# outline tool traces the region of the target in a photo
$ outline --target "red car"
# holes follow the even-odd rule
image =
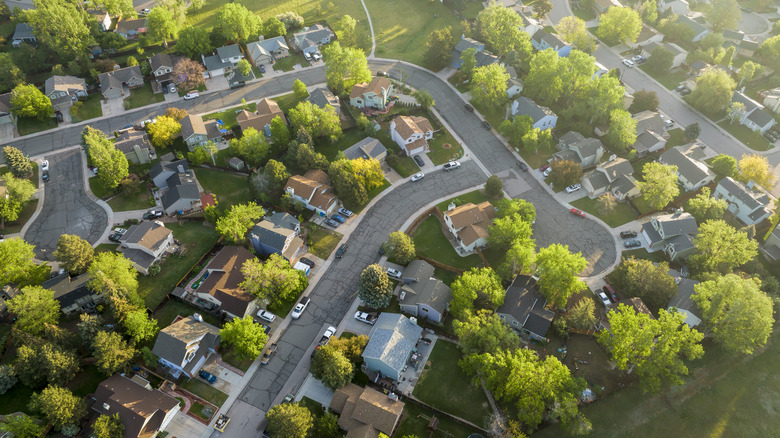
[[[549,168],[551,166],[548,164],[546,164],[539,168],[540,171],[543,172]]]
[[[604,288],[603,289],[604,291],[612,302],[615,303],[619,301],[620,299],[617,295],[613,289],[610,284],[605,284]]]
[[[571,213],[575,215],[583,218],[585,217],[585,213],[581,210],[572,208],[570,211],[571,211]]]

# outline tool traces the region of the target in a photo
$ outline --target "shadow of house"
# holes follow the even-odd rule
[[[500,318],[512,328],[525,337],[542,341],[547,341],[546,334],[551,324],[555,314],[545,308],[546,300],[539,291],[535,281],[529,276],[522,275],[516,277],[511,285],[507,288],[504,303],[496,311]]]

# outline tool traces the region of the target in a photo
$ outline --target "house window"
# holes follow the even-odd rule
[[[195,350],[191,350],[193,351],[188,352],[185,358],[185,361],[188,362],[189,362],[194,358],[195,354]]]

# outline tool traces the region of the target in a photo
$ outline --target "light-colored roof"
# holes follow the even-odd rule
[[[370,83],[361,82],[352,87],[350,98],[362,96],[368,93],[372,93],[379,96],[383,96],[383,90],[388,90],[393,84],[385,77],[379,76],[372,79]]]
[[[171,230],[160,224],[155,221],[146,221],[129,227],[126,233],[120,238],[120,242],[126,244],[137,244],[155,253],[172,232]]]
[[[394,370],[401,372],[422,333],[422,327],[411,322],[407,317],[400,314],[384,312],[380,314],[369,336],[369,341],[361,356],[365,358],[376,358]]]
[[[243,131],[249,128],[253,128],[260,132],[264,132],[266,125],[270,125],[273,120],[278,116],[282,121],[286,123],[286,117],[276,101],[266,98],[257,101],[257,111],[254,113],[244,110],[237,115],[237,120]]]
[[[119,21],[116,26],[115,33],[128,33],[129,31],[136,30],[140,31],[142,29],[146,28],[146,18],[141,18],[137,19]]]
[[[188,115],[180,121],[182,138],[186,141],[187,140],[194,135],[207,135],[207,130],[204,122],[201,116]]]
[[[495,208],[489,201],[485,201],[479,204],[467,203],[450,210],[443,213],[445,216],[449,217],[454,229],[459,229],[469,225],[478,224],[492,221],[495,217]]]
[[[365,158],[368,159],[373,158],[377,159],[382,155],[387,153],[387,149],[385,147],[379,140],[372,137],[367,137],[343,151],[344,155],[349,159]]]
[[[683,153],[679,148],[675,147],[667,150],[660,156],[660,160],[665,164],[673,165],[677,166],[677,172],[691,183],[695,184],[703,180],[712,175],[712,171],[702,162],[694,159]]]
[[[173,363],[180,365],[188,353],[192,348],[191,344],[196,341],[200,340],[203,344],[204,350],[218,345],[219,341],[219,328],[205,322],[199,321],[191,316],[179,320],[161,330],[155,342],[152,352],[156,355]]]
[[[239,286],[244,279],[241,269],[244,263],[254,257],[248,250],[241,246],[225,246],[217,254],[208,264],[206,268],[210,273],[206,280],[198,287],[198,292],[208,293],[221,302],[221,308],[229,313],[240,316],[245,314],[246,309],[256,298],[251,294],[242,290]]]
[[[415,133],[425,134],[434,130],[430,122],[425,117],[417,116],[399,116],[394,119],[396,132],[404,139],[407,139]]]
[[[747,186],[737,181],[730,177],[725,177],[717,184],[727,192],[731,194],[742,202],[751,211],[763,206],[768,206],[771,200],[766,194],[757,190],[748,189]]]
[[[132,130],[130,131],[126,131],[120,134],[116,139],[114,145],[116,149],[121,151],[126,154],[129,153],[134,152],[136,145],[142,149],[149,149],[150,146],[147,133],[142,131],[136,131]]]
[[[283,36],[278,37],[272,38],[250,43],[247,44],[247,51],[251,58],[254,60],[263,55],[272,57],[274,52],[281,49],[286,50],[290,50]]]
[[[536,104],[534,101],[526,97],[521,97],[515,100],[516,105],[513,105],[513,108],[516,108],[515,115],[527,115],[531,117],[534,123],[536,123],[547,115],[556,116],[549,108]]]
[[[55,91],[63,91],[70,93],[73,91],[81,90],[86,91],[86,85],[85,80],[74,76],[60,76],[56,75],[49,78],[45,81],[45,94],[48,95]]]

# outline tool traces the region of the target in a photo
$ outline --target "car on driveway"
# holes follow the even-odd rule
[[[388,73],[384,71],[377,71],[376,74],[376,76],[388,77]]]
[[[339,208],[338,213],[343,216],[347,218],[351,217],[355,214],[353,212],[347,209],[342,207],[343,208]]]
[[[331,219],[328,219],[324,221],[325,224],[333,228],[337,228],[339,225],[339,223]]]
[[[257,316],[262,319],[270,323],[274,322],[276,318],[276,315],[272,314],[266,310],[262,309],[257,312]]]
[[[576,216],[584,218],[585,217],[585,213],[581,210],[573,208],[569,211]]]
[[[543,177],[548,177],[552,171],[552,169],[553,168],[549,167],[547,169],[543,171]]]
[[[619,297],[618,297],[613,288],[609,284],[605,284],[603,291],[605,292],[613,303],[620,301]]]
[[[175,84],[171,83],[168,88],[169,92],[171,93],[175,93],[177,91],[176,88]]]
[[[413,182],[419,181],[420,180],[424,178],[425,174],[421,172],[412,176],[410,180]]]
[[[308,265],[311,268],[313,268],[317,265],[313,261],[305,257],[302,257],[299,261],[304,264]]]
[[[628,240],[624,242],[624,247],[627,248],[632,248],[641,247],[642,243],[638,240],[634,239],[635,240]]]
[[[113,233],[109,235],[108,239],[113,242],[119,242],[121,237],[122,237],[122,234],[117,233]]]
[[[567,193],[572,193],[577,191],[581,189],[581,185],[579,184],[574,184],[565,188]]]
[[[683,88],[685,89],[681,90],[679,94],[682,96],[685,96],[690,94],[691,92],[691,90],[687,88]]]
[[[415,162],[418,166],[422,168],[425,164],[424,160],[418,155],[415,155],[413,158]]]
[[[492,128],[489,122],[485,121],[481,121],[483,122],[481,123],[484,128],[489,130],[492,129]]]
[[[322,57],[320,53],[319,52],[315,52],[312,56],[313,60],[316,61],[320,60]]]
[[[163,216],[164,212],[161,210],[152,210],[154,211],[149,211],[145,213],[144,212],[143,219],[146,220],[152,220]]]
[[[48,182],[49,180],[49,174],[48,170],[44,170],[42,171],[42,175],[41,177],[43,182]]]
[[[264,365],[268,363],[273,355],[276,351],[278,347],[279,346],[275,343],[268,345],[267,347],[264,351],[263,355],[261,359],[260,364]]]
[[[599,297],[602,303],[605,307],[609,307],[612,303],[605,293],[603,291],[599,291],[598,294]]]
[[[348,248],[348,245],[345,243],[338,248],[336,254],[335,253],[335,258],[342,258],[342,257],[346,252]]]
[[[188,100],[198,98],[199,96],[199,95],[198,91],[190,91],[184,96],[184,100]]]
[[[631,68],[635,65],[634,62],[628,59],[623,59],[622,62],[624,65],[630,68]]]
[[[217,378],[212,374],[204,370],[199,371],[199,376],[205,380],[210,384],[214,384],[216,382]]]
[[[299,302],[294,308],[290,316],[294,319],[298,319],[305,310],[308,305],[310,301],[310,297],[303,297]]]
[[[345,223],[346,219],[343,217],[337,214],[333,214],[331,217],[331,219],[339,223]]]
[[[142,14],[148,14],[150,13],[150,9],[148,8],[143,8],[141,11]]]
[[[311,53],[304,53],[304,56],[306,60],[311,61],[312,61],[312,58]]]
[[[388,276],[392,278],[399,279],[401,278],[402,274],[399,270],[392,268],[388,268],[387,271]]]
[[[371,325],[375,324],[377,318],[375,316],[365,312],[357,311],[355,314],[355,319],[358,319],[357,320]]]
[[[461,164],[457,161],[453,161],[444,164],[443,169],[446,171],[453,170],[459,168]]]
[[[628,230],[629,231],[624,231],[620,233],[620,237],[623,239],[636,238],[638,234],[636,231]]]
[[[42,160],[40,168],[43,171],[48,171],[49,169],[49,164],[48,160]]]
[[[294,399],[295,398],[293,394],[287,394],[284,398],[282,402],[283,403],[291,403]]]
[[[641,55],[637,55],[631,58],[631,60],[635,62],[638,62],[642,57]]]

